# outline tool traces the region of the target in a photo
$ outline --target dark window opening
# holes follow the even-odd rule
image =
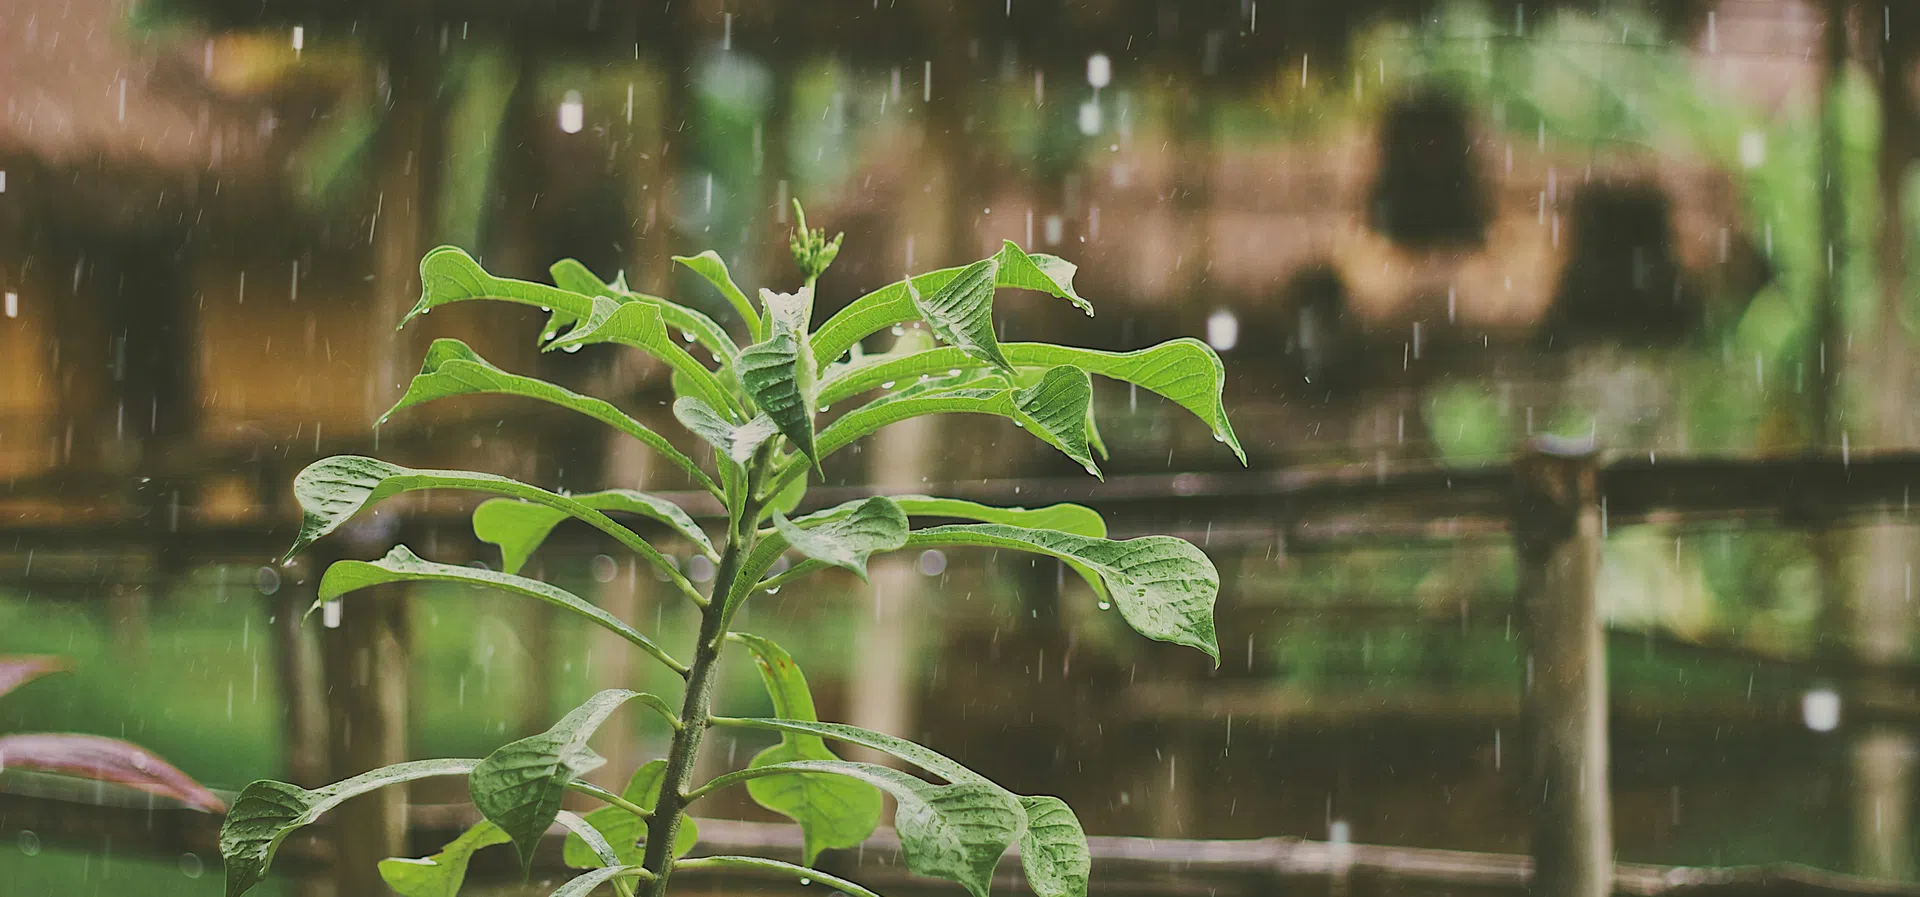
[[[1369,222],[1372,228],[1401,246],[1420,250],[1473,247],[1483,244],[1490,216],[1486,183],[1470,156],[1471,140],[1466,106],[1442,90],[1428,88],[1396,102],[1386,111],[1379,134],[1379,170],[1369,198]]]

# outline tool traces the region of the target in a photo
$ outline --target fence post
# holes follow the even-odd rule
[[[1613,859],[1608,767],[1607,692],[1603,634],[1597,612],[1595,590],[1602,540],[1598,465],[1592,440],[1573,441],[1544,437],[1527,442],[1515,460],[1513,528],[1518,559],[1518,598],[1525,636],[1526,664],[1523,710],[1531,761],[1527,800],[1532,804],[1532,893],[1546,897],[1608,897],[1612,889]]]

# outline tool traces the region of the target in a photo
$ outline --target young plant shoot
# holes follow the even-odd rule
[[[947,879],[982,897],[1004,852],[1017,842],[1027,879],[1039,897],[1084,897],[1091,863],[1086,839],[1073,812],[1056,797],[1017,795],[932,750],[889,735],[819,720],[805,679],[788,650],[730,625],[745,602],[829,566],[862,576],[873,553],[972,545],[1052,556],[1070,567],[1139,634],[1218,655],[1213,616],[1218,573],[1198,547],[1168,535],[1109,541],[1101,515],[1086,507],[1001,508],[923,495],[874,496],[798,515],[808,482],[828,456],[897,421],[925,415],[966,413],[1004,416],[1098,477],[1090,374],[1133,383],[1187,408],[1245,462],[1221,403],[1222,362],[1206,344],[1185,338],[1126,353],[997,340],[992,313],[996,290],[1009,287],[1050,294],[1093,313],[1073,287],[1074,264],[1013,245],[973,264],[917,275],[866,294],[815,327],[814,285],[841,245],[800,220],[790,244],[804,283],[792,293],[762,289],[753,303],[715,252],[674,259],[715,286],[738,316],[734,333],[693,308],[604,282],[573,260],[552,266],[553,286],[494,277],[457,247],[436,248],[421,261],[423,295],[408,319],[449,303],[493,299],[551,310],[541,338],[548,350],[611,342],[648,353],[672,371],[673,417],[712,452],[699,460],[611,403],[496,367],[458,340],[437,340],[394,412],[463,394],[506,394],[557,405],[600,421],[657,452],[726,510],[711,534],[661,496],[623,489],[569,495],[488,473],[410,468],[367,457],[339,456],[315,462],[293,481],[305,518],[289,558],[381,500],[412,490],[464,490],[489,496],[472,514],[475,533],[501,550],[501,572],[423,558],[403,545],[377,560],[335,562],[318,585],[321,604],[382,583],[436,581],[485,586],[549,604],[614,633],[685,681],[677,700],[615,688],[598,693],[542,733],[504,745],[485,758],[408,762],[312,790],[272,781],[253,782],[236,799],[220,835],[228,897],[238,897],[263,880],[284,838],[355,794],[431,776],[464,776],[483,821],[430,857],[385,860],[380,870],[393,889],[409,897],[456,894],[474,851],[510,843],[524,864],[556,822],[570,829],[564,859],[584,872],[553,895],[585,895],[604,885],[623,895],[664,895],[676,869],[756,870],[821,882],[853,896],[872,891],[810,868],[822,850],[858,846],[882,823],[883,795],[890,796],[905,862],[914,873]],[[599,529],[653,567],[701,617],[695,643],[669,646],[578,596],[520,573],[527,559],[566,517]],[[735,787],[801,826],[805,865],[747,856],[700,856],[691,807],[708,794]],[[639,708],[672,736],[668,754],[639,766],[618,795],[581,779],[605,762],[587,743],[611,714]],[[775,712],[771,718],[735,718],[713,713],[715,671],[730,652],[754,658]],[[700,783],[693,779],[704,736],[713,727],[762,730],[782,739],[739,769]],[[710,589],[697,588],[665,554],[615,517],[639,518],[715,563]],[[885,354],[862,355],[861,340],[910,321],[922,321],[937,342],[902,339]],[[852,744],[893,756],[921,774],[840,759],[830,744]],[[560,809],[568,790],[605,804],[581,817]]]

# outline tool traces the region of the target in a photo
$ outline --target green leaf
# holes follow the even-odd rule
[[[1032,387],[973,387],[905,391],[880,398],[840,417],[823,430],[818,441],[822,458],[891,423],[928,414],[967,413],[991,414],[1009,418],[1078,463],[1092,475],[1101,476],[1088,446],[1085,419],[1091,400],[1091,382],[1086,372],[1068,364],[1049,369]]]
[[[234,801],[220,832],[219,845],[225,868],[227,897],[239,897],[264,879],[279,846],[291,832],[314,822],[326,811],[351,798],[379,788],[433,776],[469,774],[481,761],[466,759],[448,759],[409,762],[374,770],[313,791],[269,779],[250,783]]]
[[[1072,365],[1098,375],[1134,384],[1172,401],[1194,414],[1245,463],[1245,455],[1236,437],[1223,404],[1224,368],[1216,352],[1204,342],[1190,338],[1179,338],[1144,349],[1121,353],[1039,343],[1002,343],[999,347],[1013,365],[1024,368]],[[924,375],[977,366],[982,363],[954,347],[942,347],[904,355],[875,355],[829,369],[820,387],[818,401],[828,406],[890,382],[912,383]]]
[[[638,865],[624,865],[604,867],[590,871],[567,882],[552,893],[549,897],[587,897],[600,886],[620,877],[647,877],[644,868]]]
[[[600,512],[575,500],[506,477],[468,471],[418,470],[363,456],[341,455],[314,462],[295,477],[294,492],[304,512],[301,530],[285,558],[290,559],[318,539],[332,532],[367,506],[405,492],[424,489],[464,489],[521,499],[555,509],[595,526],[645,558],[688,596],[699,594],[678,570],[675,564],[634,533]]]
[[[457,897],[473,853],[485,847],[511,842],[505,833],[489,822],[481,821],[431,856],[416,859],[395,857],[381,860],[377,869],[386,884],[402,897]]]
[[[738,347],[720,325],[704,314],[663,298],[630,291],[621,277],[611,284],[602,281],[576,260],[564,259],[550,268],[555,283],[588,296],[603,296],[619,302],[645,302],[656,306],[668,328],[696,341],[720,358],[730,360],[738,355]]]
[[[608,864],[575,835],[569,835],[563,846],[563,861],[573,868],[590,868],[603,865],[637,864],[642,860],[646,828],[645,820],[619,807],[609,806],[593,810],[584,817],[612,845],[617,861]],[[643,809],[652,810],[656,807],[667,764],[665,760],[653,760],[641,766],[632,774],[621,796]],[[690,816],[682,819],[675,841],[675,857],[683,856],[692,850],[698,839],[698,826]]]
[[[895,825],[908,868],[916,873],[958,882],[976,897],[986,897],[995,865],[1019,835],[1025,823],[1024,811],[1016,797],[991,783],[973,782],[937,785],[886,766],[838,761],[797,761],[759,767],[718,777],[704,789],[743,780],[792,774],[839,775],[861,780],[888,792],[896,801]]]
[[[513,840],[525,868],[530,866],[532,855],[541,837],[555,822],[567,784],[604,764],[605,760],[587,746],[587,741],[614,710],[640,694],[622,689],[608,689],[593,696],[545,732],[501,746],[474,768],[469,779],[470,797],[486,819],[494,823]]]
[[[658,304],[638,301],[620,302],[602,297],[593,299],[590,314],[566,335],[555,339],[546,346],[546,350],[563,349],[570,350],[581,346],[610,343],[641,349],[668,365],[678,379],[696,395],[715,407],[735,412],[740,410],[725,387],[706,366],[692,356],[669,335]]]
[[[745,465],[764,442],[779,431],[772,419],[763,413],[745,424],[736,425],[729,422],[704,401],[692,396],[683,396],[675,400],[672,409],[675,417],[689,430],[700,437],[716,450],[718,458],[737,467]]]
[[[687,861],[676,866],[680,869],[737,869],[755,871],[770,871],[783,873],[803,883],[816,882],[853,897],[881,897],[868,888],[843,878],[803,866],[766,858],[743,856],[709,856]]]
[[[908,280],[892,283],[857,299],[827,320],[813,335],[813,345],[818,360],[822,365],[835,361],[866,336],[896,324],[921,317],[908,288]],[[1033,279],[1017,259],[1012,259],[1004,248],[992,259],[998,266],[995,285],[1005,287],[1039,288],[1045,281]],[[933,271],[910,278],[913,290],[925,294],[939,292],[966,268],[955,267]],[[1028,257],[1035,268],[1054,273],[1048,277],[1056,280],[1059,272],[1073,269],[1071,264],[1050,255],[1033,254]],[[1069,273],[1066,288],[1053,294],[1085,307],[1083,300],[1072,294]]]
[[[1017,549],[1043,554],[1088,567],[1101,577],[1126,621],[1135,631],[1154,639],[1197,648],[1219,662],[1213,615],[1219,579],[1213,563],[1193,544],[1171,536],[1147,536],[1120,542],[1068,533],[999,524],[973,524],[935,527],[914,531],[908,541],[909,547],[948,545]]]
[[[917,310],[935,336],[973,356],[1011,374],[1012,367],[999,348],[992,318],[992,303],[998,268],[997,260],[987,259],[969,265],[943,287],[929,295],[918,290],[910,279],[906,281],[907,291]]]
[[[953,783],[967,782],[991,784],[989,780],[941,754],[917,744],[891,735],[844,724],[794,719],[713,717],[713,724],[718,725],[812,735],[866,747],[904,760]]]
[[[464,395],[497,394],[532,398],[578,412],[606,424],[653,448],[694,478],[704,488],[717,493],[716,485],[693,461],[664,438],[607,402],[571,391],[545,381],[506,372],[492,365],[459,340],[438,338],[429,348],[421,369],[401,399],[379,419],[376,425],[383,424],[400,410],[439,399]]]
[[[1022,796],[1020,801],[1027,818],[1027,825],[1020,839],[1022,863],[1030,886],[1036,897],[1086,897],[1091,867],[1091,855],[1083,829],[1070,807],[1058,798],[1047,796]]]
[[[940,517],[1063,531],[1103,539],[1107,532],[1105,521],[1097,511],[1082,505],[1063,503],[1038,508],[1002,507],[988,506],[965,500],[918,495],[897,495],[891,497],[909,517]]]
[[[822,849],[852,848],[867,839],[878,825],[883,805],[881,792],[871,784],[847,777],[811,774],[751,779],[745,784],[755,803],[793,819],[802,829],[804,865],[812,866]],[[791,720],[818,721],[805,676],[787,652],[772,641],[744,633],[730,633],[729,638],[747,645],[756,657],[757,665],[778,717]],[[817,735],[783,731],[781,742],[755,755],[748,768],[798,761],[839,759]]]
[[[1090,303],[1075,292],[1072,281],[1077,269],[1077,265],[1060,258],[1045,254],[1029,255],[1011,240],[1007,240],[995,258],[999,265],[998,282],[1000,286],[1028,289],[1048,293],[1054,296],[1067,299],[1090,318],[1095,311]]]
[[[532,553],[567,515],[550,507],[511,499],[490,499],[477,507],[473,514],[473,530],[478,539],[501,547],[504,573],[518,573]],[[707,535],[683,509],[665,498],[633,490],[616,489],[571,496],[583,505],[605,512],[630,513],[657,521],[693,543],[710,559],[718,560],[718,554]]]
[[[427,581],[453,582],[495,588],[539,600],[590,620],[627,640],[678,672],[684,672],[686,667],[633,627],[602,609],[562,589],[537,580],[465,566],[434,563],[420,558],[403,545],[395,547],[380,561],[338,561],[327,569],[320,583],[316,608],[351,591],[392,582]]]
[[[819,463],[814,451],[813,398],[815,367],[807,329],[812,299],[810,290],[803,289],[797,294],[781,294],[763,290],[762,297],[768,309],[769,335],[765,340],[741,351],[737,371],[742,388],[757,407],[769,417],[802,454]]]
[[[456,246],[439,246],[423,256],[420,266],[423,294],[401,325],[444,304],[473,300],[493,300],[510,302],[564,313],[575,319],[583,319],[591,312],[593,301],[591,296],[549,285],[494,276],[485,271],[468,253]]]
[[[715,251],[708,250],[695,256],[673,256],[672,260],[690,269],[713,285],[732,306],[746,324],[749,332],[757,336],[763,333],[761,319],[748,298],[734,282],[724,261]]]
[[[854,572],[865,581],[867,558],[874,551],[893,551],[905,544],[908,528],[906,515],[896,503],[885,497],[876,496],[862,501],[845,515],[807,527],[801,526],[776,513],[774,519],[776,530],[789,546],[809,558]]]

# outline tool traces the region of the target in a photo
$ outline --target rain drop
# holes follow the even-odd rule
[[[579,352],[583,346],[579,343],[572,343],[563,347],[563,351],[570,354]]]
[[[896,381],[888,380],[879,385],[881,389],[892,389],[896,385]]]
[[[1102,599],[1097,602],[1098,609],[1103,611],[1110,610],[1112,606],[1110,600]]]
[[[578,90],[569,90],[564,95],[563,100],[558,109],[558,126],[564,132],[570,134],[578,133],[583,129],[584,119],[584,110],[582,96]]]
[[[901,337],[905,335],[906,332],[905,327],[899,324],[894,324],[891,329],[891,334],[896,337]]]
[[[598,554],[590,562],[590,571],[593,579],[599,583],[611,583],[618,573],[617,562],[607,554]]]
[[[688,577],[696,582],[707,582],[714,576],[715,570],[713,563],[706,557],[699,554],[690,559],[686,565]]]
[[[919,556],[916,567],[923,576],[938,576],[946,569],[947,559],[943,552],[936,549],[928,549]]]
[[[41,840],[32,830],[22,830],[19,834],[17,840],[20,851],[28,857],[37,856],[41,850]]]
[[[189,879],[197,879],[203,876],[205,869],[204,861],[195,853],[189,852],[181,855],[179,862],[180,871]]]
[[[277,570],[270,566],[261,566],[256,572],[256,586],[261,594],[265,596],[272,596],[278,591],[282,583],[281,577]]]

